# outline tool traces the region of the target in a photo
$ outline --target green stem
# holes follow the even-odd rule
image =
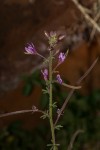
[[[53,120],[53,116],[52,103],[52,56],[53,54],[51,50],[50,49],[50,53],[49,64],[49,79],[50,85],[49,89],[50,87],[49,91],[50,89],[49,96],[49,114],[50,124],[52,137],[53,149],[53,150],[57,150],[55,140],[55,134]]]

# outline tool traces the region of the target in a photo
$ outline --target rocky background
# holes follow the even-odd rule
[[[80,75],[80,72],[84,73],[88,67],[89,67],[96,57],[100,55],[100,37],[97,33],[94,38],[91,42],[89,41],[91,29],[88,23],[80,12],[72,2],[71,0],[58,0],[60,1],[54,0],[4,0],[0,2],[0,108],[1,112],[7,112],[31,107],[34,102],[38,106],[38,101],[33,102],[33,96],[34,94],[29,97],[23,97],[21,91],[22,87],[21,78],[22,75],[30,73],[34,70],[41,64],[41,60],[37,57],[27,56],[24,53],[24,48],[27,42],[33,42],[36,47],[41,54],[47,55],[47,41],[44,35],[45,30],[49,32],[53,30],[66,35],[65,39],[59,47],[62,51],[66,51],[69,47],[69,54],[68,58],[65,62],[60,69],[62,73],[71,83],[75,83],[75,82]],[[100,61],[98,63],[89,77],[88,81],[85,82],[89,84],[83,88],[86,94],[91,88],[95,89],[100,87]],[[94,5],[95,1],[91,0],[87,1],[88,0],[80,0],[80,2],[84,6],[92,10]],[[8,120],[1,122],[3,125],[7,123]],[[27,125],[27,119],[23,115],[24,120]],[[35,95],[38,95],[38,90],[37,88]],[[30,120],[32,120],[32,116],[30,116]],[[27,100],[31,101],[27,103]]]
[[[23,74],[28,71],[35,67],[40,60],[37,58],[32,59],[32,56],[28,57],[24,55],[24,48],[27,42],[28,42],[32,41],[40,52],[42,53],[46,53],[46,42],[47,42],[44,36],[44,30],[47,30],[48,32],[52,30],[62,33],[66,34],[66,38],[63,44],[63,49],[65,49],[69,48],[71,52],[71,50],[76,46],[78,47],[85,39],[88,40],[89,36],[89,30],[86,21],[82,18],[84,18],[81,13],[77,10],[75,6],[72,2],[68,0],[64,1],[57,1],[59,2],[52,0],[53,1],[41,0],[43,1],[37,0],[5,0],[1,2],[0,7],[0,91],[2,92],[7,91],[14,88],[18,85],[20,75]],[[84,6],[91,7],[92,9],[93,2],[91,1],[90,0],[87,4],[87,1],[82,2]]]

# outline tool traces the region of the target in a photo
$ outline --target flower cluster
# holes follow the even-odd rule
[[[33,44],[34,43],[28,43],[26,47],[25,48],[25,54],[30,54],[34,55],[35,54],[42,58],[47,64],[47,67],[49,68],[44,68],[41,72],[46,83],[46,89],[43,89],[43,90],[45,94],[48,93],[49,95],[49,107],[47,111],[49,113],[44,114],[44,113],[45,112],[41,111],[43,114],[42,118],[43,117],[44,118],[48,117],[50,121],[50,125],[52,138],[52,145],[51,149],[52,149],[56,150],[56,146],[57,148],[54,138],[55,140],[55,124],[53,122],[53,106],[54,108],[55,104],[53,104],[52,96],[53,88],[52,84],[56,82],[57,83],[64,85],[64,83],[60,75],[60,73],[59,75],[57,70],[56,72],[57,67],[62,63],[63,63],[66,58],[66,54],[62,52],[61,51],[58,57],[58,61],[57,64],[55,68],[53,68],[53,60],[55,55],[59,53],[57,51],[56,54],[54,50],[54,52],[52,51],[56,48],[55,47],[59,41],[61,41],[64,37],[64,35],[60,35],[60,36],[55,32],[50,32],[49,35],[46,31],[45,34],[46,38],[47,37],[49,45],[48,49],[49,51],[49,56],[50,57],[46,58],[39,53],[38,52]],[[39,111],[38,110],[34,105],[32,108],[33,112]],[[56,78],[55,76],[56,80],[57,81],[53,80],[53,73],[57,73]],[[61,114],[61,110],[59,109],[57,111],[59,117]]]
[[[64,61],[66,57],[66,55],[65,54],[61,52],[59,55],[58,60],[59,58],[59,63],[65,62]]]
[[[34,54],[32,55],[37,54],[38,54],[34,45],[32,44],[34,43],[30,43],[29,45],[29,42],[25,48],[25,52],[23,53],[28,54]],[[55,45],[57,41],[57,37],[56,32],[50,32],[49,36],[46,32],[45,34],[48,38],[50,40],[48,41],[52,43],[48,43],[51,44],[53,47],[54,43]],[[64,63],[64,61],[66,57],[65,53],[61,52],[58,57],[58,64],[61,64],[63,61]],[[41,70],[42,73],[45,81],[48,80],[48,69],[43,69],[45,70]],[[58,83],[62,84],[63,81],[62,80],[59,74],[57,74],[56,79]]]
[[[62,80],[59,74],[57,74],[56,78],[58,82],[58,83],[62,84],[63,81]]]
[[[34,45],[32,44],[34,43],[29,44],[28,42],[27,47],[25,47],[25,52],[23,53],[28,54],[36,54],[36,50]]]
[[[48,38],[50,47],[53,47],[57,44],[58,40],[57,33],[52,31],[51,31],[49,35],[45,30],[45,36]]]

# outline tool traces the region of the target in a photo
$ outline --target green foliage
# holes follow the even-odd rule
[[[22,129],[21,124],[17,123],[15,123],[9,126],[10,127],[4,128],[4,129],[0,131],[0,150],[29,150],[27,149],[32,150],[34,144],[33,141],[33,135],[29,132],[25,131],[27,130]]]
[[[22,128],[22,124],[19,122],[15,122],[13,123],[9,126],[5,128],[3,128],[0,132],[0,150],[39,150],[37,149],[42,150],[46,149],[46,144],[47,140],[46,140],[47,138],[45,134],[46,133],[48,132],[48,127],[42,126],[42,125],[38,128],[33,131],[26,130]]]
[[[47,110],[40,118],[45,119],[45,118],[49,118],[49,115]]]
[[[45,87],[45,82],[39,77],[41,76],[39,72],[38,71],[29,75],[26,75],[22,76],[22,80],[24,81],[23,94],[26,96],[30,95],[34,89],[35,86],[40,86]]]
[[[59,149],[62,150],[66,150],[74,133],[78,130],[80,129],[84,130],[84,133],[80,134],[79,134],[74,143],[74,145],[73,150],[80,150],[83,146],[83,150],[85,149],[84,145],[87,145],[87,149],[90,150],[95,150],[96,145],[99,143],[100,137],[100,120],[99,116],[100,112],[100,90],[97,90],[92,92],[89,96],[83,96],[76,92],[75,92],[74,96],[70,99],[69,103],[60,120],[59,125],[57,123],[56,128],[61,130],[58,132],[56,129],[56,137],[57,143],[59,143],[60,144]],[[23,129],[19,123],[15,123],[6,128],[2,129],[0,132],[0,150],[42,150],[51,149],[45,145],[49,142],[51,138],[50,135],[49,125],[47,124],[43,124],[38,126],[34,129],[35,130],[30,132]],[[55,108],[54,113],[58,112],[57,111],[57,108],[61,107],[68,93],[64,92],[62,92],[62,90],[58,84],[54,84],[53,87],[53,93],[54,91],[53,98],[53,105]],[[31,91],[33,91],[33,87],[37,85],[43,87],[41,88],[45,89],[45,85],[43,80],[41,80],[40,75],[38,72],[36,73],[24,78],[25,84],[26,87],[28,83],[32,83],[32,87]],[[45,110],[47,109],[49,101],[48,100],[48,93],[44,94],[42,93],[40,101],[41,108]],[[43,117],[48,117],[48,113],[47,113],[43,115],[45,116]],[[27,95],[32,92],[26,92],[26,96]],[[63,128],[60,126],[62,124]],[[100,146],[99,148],[96,150],[100,149]],[[57,103],[54,102],[57,101]]]
[[[60,150],[64,150],[64,146],[66,150],[66,145],[67,147],[69,143],[72,136],[75,131],[79,129],[83,129],[84,131],[84,133],[77,138],[77,142],[75,142],[75,146],[74,148],[75,150],[80,149],[80,146],[82,146],[88,143],[89,144],[90,142],[90,144],[94,143],[94,145],[99,141],[100,137],[100,121],[99,117],[100,109],[100,90],[97,90],[93,92],[88,96],[84,96],[80,95],[78,92],[75,92],[73,97],[71,98],[66,110],[64,111],[64,115],[62,116],[60,124],[63,125],[63,128],[61,128],[61,132],[57,132],[57,141],[62,145],[63,149],[60,146]],[[55,83],[54,85],[53,83],[53,97],[54,103],[53,104],[55,108],[54,113],[56,113],[57,112],[57,108],[60,108],[68,94],[69,93],[63,92],[59,85]],[[42,92],[40,103],[42,109],[47,109],[49,101],[48,100],[48,93],[44,94]],[[38,85],[45,89],[45,86],[44,82],[39,78],[41,77],[37,77],[33,80],[38,83],[38,82],[40,83],[36,85]],[[56,104],[55,102],[56,100],[57,102]],[[32,75],[35,76],[37,75]],[[58,124],[57,126],[59,126]],[[45,134],[47,134],[46,132]],[[39,81],[36,81],[37,80]],[[33,82],[34,84],[34,81]]]

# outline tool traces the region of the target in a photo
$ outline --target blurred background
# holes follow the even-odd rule
[[[82,76],[91,65],[96,58],[100,56],[100,33],[92,26],[90,22],[86,20],[84,16],[73,2],[72,0],[4,0],[0,2],[0,114],[6,113],[19,110],[30,109],[34,105],[42,109],[46,109],[48,105],[48,96],[42,94],[41,90],[44,86],[44,82],[41,76],[40,70],[42,61],[39,57],[27,55],[24,54],[24,49],[27,43],[33,42],[37,50],[46,57],[49,55],[47,49],[48,45],[47,40],[44,34],[44,31],[50,32],[51,31],[55,31],[59,34],[64,34],[65,36],[64,40],[58,45],[58,49],[64,52],[69,48],[69,53],[66,60],[59,68],[60,73],[65,81],[75,86],[76,81]],[[96,65],[86,79],[82,83],[82,89],[75,92],[71,99],[60,121],[64,128],[57,132],[57,142],[61,144],[60,150],[66,150],[74,133],[80,129],[85,131],[76,138],[73,149],[76,150],[100,150],[100,61],[98,61]],[[50,134],[48,120],[44,120],[40,119],[40,114],[24,113],[26,114],[21,114],[0,118],[0,150],[42,150],[49,149],[45,146],[50,140]],[[79,4],[83,7],[85,11],[98,25],[100,28],[100,0],[78,0]],[[57,100],[58,108],[60,108],[64,101],[70,90],[66,89],[62,90],[58,85],[54,85],[54,96]]]

